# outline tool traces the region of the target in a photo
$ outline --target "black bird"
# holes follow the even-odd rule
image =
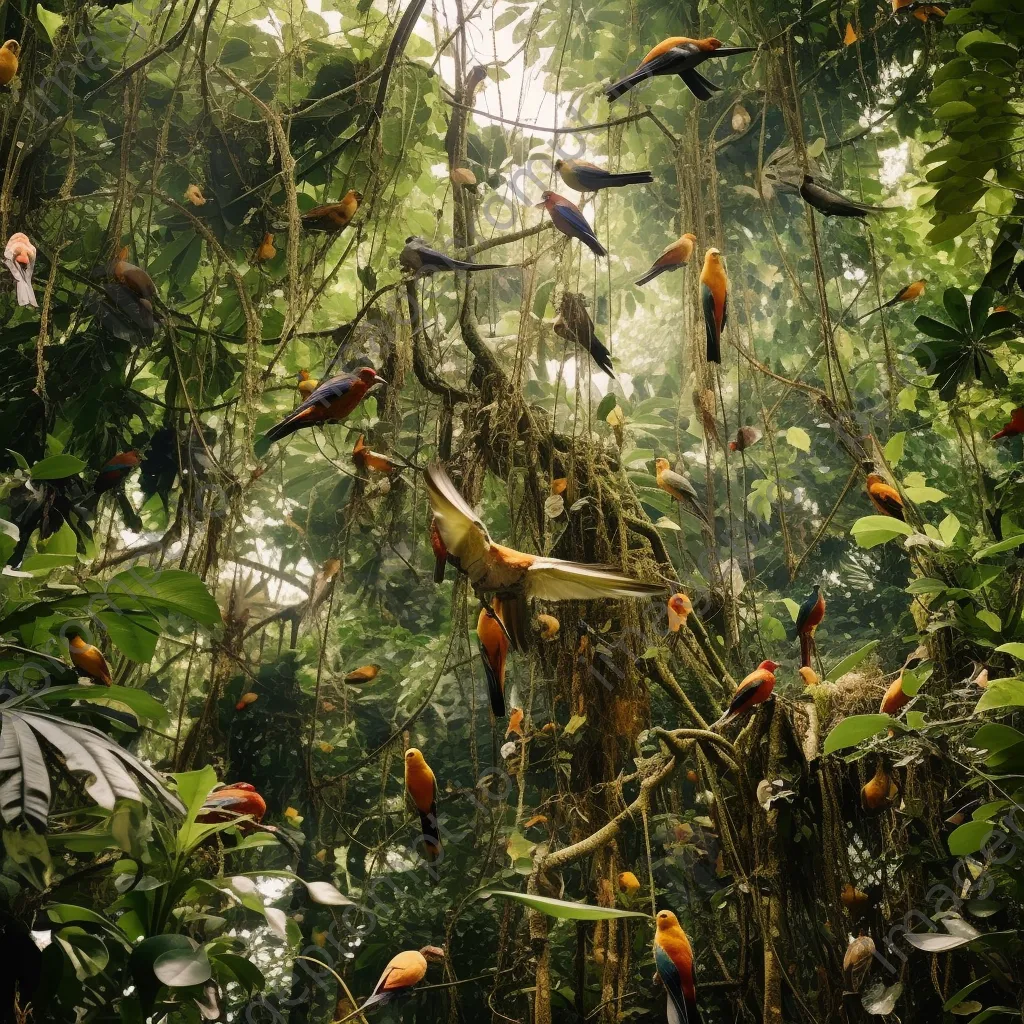
[[[416,236],[409,236],[399,258],[402,268],[413,273],[417,276],[423,276],[441,272],[461,270],[472,271],[499,269],[508,269],[504,266],[495,264],[476,264],[456,259],[430,247],[423,238]]]
[[[610,377],[615,378],[614,368],[608,350],[596,336],[594,324],[584,304],[583,298],[580,294],[565,292],[560,303],[559,316],[554,325],[554,333],[564,339],[573,342],[588,352],[600,369]]]
[[[818,182],[811,175],[805,175],[799,192],[806,202],[825,216],[855,217],[862,218],[871,213],[887,212],[895,208],[870,206],[853,200]]]

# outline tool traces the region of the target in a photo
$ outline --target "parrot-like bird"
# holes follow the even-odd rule
[[[686,623],[689,616],[693,611],[692,600],[684,593],[680,592],[671,596],[667,602],[668,618],[668,629],[672,632],[678,632]]]
[[[647,583],[634,579],[609,566],[584,564],[520,552],[492,541],[486,528],[438,464],[426,470],[426,489],[439,534],[449,555],[457,558],[460,571],[466,573],[478,594],[496,594],[501,598],[502,618],[515,650],[523,650],[528,634],[528,621],[525,605],[531,599],[550,601],[648,597],[663,593],[663,585]]]
[[[438,962],[443,960],[445,955],[442,948],[434,946],[425,946],[418,951],[410,950],[401,952],[391,959],[381,976],[371,995],[359,1008],[336,1023],[342,1024],[370,1009],[385,1005],[395,999],[406,995],[425,977],[429,962]]]
[[[721,334],[727,322],[728,283],[719,249],[711,248],[706,252],[704,264],[700,277],[702,304],[706,330],[706,357],[708,362],[721,364]]]
[[[9,238],[3,254],[4,262],[15,281],[18,306],[38,307],[32,284],[33,275],[37,252],[35,247],[24,233],[16,232]]]
[[[437,789],[435,776],[418,748],[410,747],[405,754],[405,782],[408,795],[419,813],[425,850],[429,860],[434,861],[441,853],[441,844],[437,819],[436,796]]]
[[[688,263],[692,255],[696,241],[696,236],[691,233],[685,233],[676,241],[666,247],[656,259],[649,270],[634,283],[638,286],[643,286],[662,274],[679,269]]]
[[[862,218],[871,213],[888,212],[894,208],[872,206],[855,201],[818,182],[810,175],[805,175],[799,191],[803,199],[811,206],[826,216],[853,217]]]
[[[86,642],[77,630],[68,630],[66,633],[71,661],[79,672],[106,686],[112,686],[112,679],[109,666],[101,651],[95,646]]]
[[[362,194],[351,188],[339,202],[316,207],[305,212],[301,217],[302,225],[306,230],[339,233],[347,227],[356,213],[363,198]]]
[[[486,674],[488,691],[492,712],[496,718],[503,718],[507,714],[504,695],[506,663],[509,645],[505,630],[497,619],[501,617],[501,599],[496,597],[492,600],[490,612],[486,607],[481,609],[476,626],[480,652]]]
[[[826,604],[819,585],[815,585],[811,593],[802,604],[798,612],[795,627],[800,642],[801,656],[801,667],[809,667],[811,663],[811,655],[814,634],[824,617],[826,608]]]
[[[438,272],[455,271],[459,270],[468,272],[509,268],[498,264],[477,264],[453,258],[429,246],[425,240],[418,236],[409,236],[399,257],[400,267],[416,276],[428,276]]]
[[[692,947],[675,914],[667,909],[657,913],[654,946],[654,957],[658,974],[667,992],[667,1024],[702,1024],[702,1017],[697,1004]]]
[[[880,713],[892,715],[898,714],[912,698],[904,692],[902,686],[902,672],[888,687],[880,705]]]
[[[587,351],[601,370],[614,379],[615,375],[610,353],[601,341],[597,338],[594,324],[586,308],[584,297],[578,293],[564,292],[561,300],[559,314],[553,328],[556,335],[577,345]]]
[[[599,191],[603,189],[633,185],[653,183],[653,176],[649,170],[630,172],[611,172],[587,161],[570,159],[566,160],[560,159],[555,161],[555,167],[564,183],[574,190],[582,193]]]
[[[926,291],[926,280],[917,280],[906,286],[894,297],[881,305],[872,309],[858,317],[858,322],[884,309],[903,303],[915,301]]]
[[[686,37],[668,37],[648,52],[635,71],[618,81],[605,87],[604,91],[610,103],[644,80],[655,76],[678,75],[690,91],[698,100],[705,101],[710,99],[713,93],[720,91],[720,87],[711,82],[695,69],[707,60],[753,52],[757,47],[726,47],[716,38],[693,39]]]
[[[690,480],[685,476],[672,470],[669,460],[664,458],[655,459],[657,486],[679,503],[683,510],[688,512],[698,518],[705,527],[710,526],[707,514],[700,504],[697,492]]]
[[[578,207],[567,199],[548,189],[542,193],[542,199],[535,207],[546,209],[555,228],[570,239],[579,239],[598,257],[607,256],[607,252],[598,240],[594,232]]]
[[[890,516],[905,522],[905,516],[902,498],[897,490],[886,482],[880,475],[871,472],[866,479],[866,488],[870,499],[878,512],[883,515]]]
[[[1024,433],[1024,408],[1019,407],[1012,410],[1011,417],[1008,423],[991,438],[993,440],[1014,436]]]
[[[8,87],[17,75],[19,67],[20,46],[17,40],[9,39],[0,48],[0,85]]]
[[[709,728],[715,729],[725,725],[746,714],[756,706],[766,701],[772,694],[776,680],[775,674],[778,664],[770,660],[765,660],[740,682],[725,714]]]

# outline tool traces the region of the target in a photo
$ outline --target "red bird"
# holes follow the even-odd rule
[[[724,715],[710,727],[713,729],[725,725],[744,715],[770,697],[773,691],[776,679],[774,673],[779,666],[771,660],[765,660],[751,673],[743,679],[737,688],[728,709]]]
[[[491,601],[492,616],[486,608],[481,609],[476,627],[481,657],[484,665],[492,713],[498,718],[504,717],[506,713],[505,699],[504,695],[506,663],[509,645],[508,637],[501,623],[496,620],[501,618],[501,598],[495,597]]]
[[[141,464],[142,459],[136,450],[131,449],[114,456],[101,468],[94,482],[94,490],[97,494],[101,494],[117,486],[136,468]]]
[[[282,421],[266,432],[265,439],[267,446],[303,428],[321,424],[342,422],[356,407],[372,387],[388,383],[370,367],[363,367],[352,373],[339,374],[319,385],[307,399]]]
[[[607,252],[598,240],[594,232],[578,207],[567,199],[550,190],[542,193],[542,201],[535,205],[546,209],[555,228],[568,237],[581,240],[598,257],[607,256]]]
[[[880,713],[892,715],[897,715],[912,698],[903,691],[902,684],[902,670],[900,675],[889,685],[880,705]]]
[[[434,582],[439,584],[444,580],[446,564],[454,559],[449,554],[446,546],[438,530],[436,520],[432,517],[430,525],[430,542],[435,557]]]
[[[396,471],[399,467],[386,456],[368,449],[364,442],[364,435],[361,433],[352,452],[352,459],[356,466],[363,470],[389,474]]]
[[[708,362],[721,363],[721,338],[722,332],[727,323],[728,301],[728,281],[722,264],[720,251],[716,248],[710,248],[705,255],[705,261],[700,277],[702,304],[706,330],[706,357]]]
[[[1001,438],[1019,435],[1024,433],[1024,408],[1018,407],[1013,410],[1009,421],[1002,429],[992,436],[992,440],[1002,439]]]
[[[801,650],[801,667],[809,667],[811,662],[811,652],[815,630],[824,618],[826,604],[819,585],[815,585],[812,592],[805,600],[799,609],[796,621],[796,632],[799,637]]]
[[[895,488],[885,482],[880,475],[872,473],[866,477],[866,488],[870,499],[878,512],[883,515],[890,516],[905,522],[905,516],[903,506],[903,499]]]
[[[220,786],[210,793],[196,818],[200,823],[212,823],[230,821],[238,818],[240,832],[253,831],[255,825],[260,825],[267,809],[266,802],[252,784],[244,782]]]

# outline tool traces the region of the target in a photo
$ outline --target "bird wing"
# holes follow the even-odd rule
[[[552,601],[569,600],[585,600],[621,597],[646,597],[663,593],[664,588],[659,584],[646,583],[627,576],[614,567],[599,564],[591,565],[550,558],[538,558],[528,567],[525,583],[529,597]]]
[[[582,190],[587,191],[593,190],[592,186],[599,186],[613,176],[609,171],[588,162],[573,161],[569,168],[573,177],[577,179],[580,185],[584,186]]]
[[[31,284],[35,263],[35,259],[30,257],[28,265],[19,264],[15,258],[15,254],[12,248],[8,247],[4,252],[4,262],[10,272],[15,279],[22,281],[27,284]]]
[[[289,420],[317,405],[327,405],[349,391],[358,378],[351,374],[342,374],[331,378],[317,386],[305,401],[290,415]]]
[[[552,214],[560,217],[569,228],[575,233],[575,237],[595,237],[592,229],[580,211],[574,206],[564,203],[559,203],[552,209]]]
[[[818,599],[818,595],[815,591],[802,604],[799,609],[796,621],[796,629],[798,633],[802,631]]]
[[[702,283],[701,288],[703,309],[706,331],[707,350],[710,358],[710,354],[719,352],[719,330],[716,315],[716,303],[713,291],[707,284]],[[720,361],[718,358],[710,361]]]
[[[690,1024],[687,1007],[682,991],[682,980],[679,970],[667,952],[660,945],[656,944],[654,952],[657,969],[667,993],[667,1018],[668,1024]]]
[[[729,713],[735,712],[747,701],[766,679],[765,674],[759,670],[753,673],[744,680],[737,689],[732,698],[728,709]]]
[[[425,476],[428,497],[439,533],[449,553],[457,558],[464,571],[484,560],[492,543],[487,529],[456,488],[442,467],[435,464],[427,469]]]
[[[903,504],[896,490],[884,484],[878,484],[870,492],[873,499],[890,515],[894,517],[902,518],[904,514]]]
[[[643,70],[649,74],[654,75],[661,73],[671,72],[677,63],[689,61],[703,53],[695,41],[687,41],[676,45],[655,56],[645,60],[638,66],[637,71]]]
[[[696,501],[698,498],[698,494],[690,481],[682,475],[671,470],[664,470],[661,475],[663,482],[671,488],[680,491],[688,497]]]

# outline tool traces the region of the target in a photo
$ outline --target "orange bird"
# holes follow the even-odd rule
[[[341,232],[348,226],[358,209],[363,197],[358,191],[350,189],[340,202],[316,207],[303,214],[301,218],[303,226],[306,230],[330,232]]]
[[[321,424],[342,422],[356,407],[370,389],[379,384],[387,384],[371,367],[363,367],[352,373],[340,374],[319,385],[289,416],[266,432],[265,439],[267,444],[275,442],[305,427]]]
[[[903,499],[895,488],[885,482],[880,475],[873,473],[866,477],[866,489],[872,503],[880,514],[896,518],[905,522],[905,516],[903,506]]]
[[[277,251],[274,245],[274,235],[270,232],[265,233],[261,242],[255,252],[254,257],[257,262],[266,262],[273,259],[276,255]]]
[[[657,913],[656,922],[657,929],[654,940],[654,955],[657,971],[667,993],[667,1024],[703,1024],[697,1003],[693,963],[693,949],[675,914],[665,909]]]
[[[32,284],[37,251],[26,234],[17,231],[9,239],[3,253],[4,262],[16,284],[16,296],[19,306],[38,307]],[[0,56],[5,51],[0,50]]]
[[[1002,429],[992,436],[992,441],[1006,437],[1015,436],[1024,433],[1024,408],[1017,407],[1013,410],[1009,421]]]
[[[618,876],[619,889],[630,894],[640,889],[641,884],[634,873],[629,871],[623,871]]]
[[[436,797],[436,780],[434,774],[418,748],[410,747],[405,754],[405,782],[407,792],[420,815],[422,837],[428,859],[434,861],[441,853],[441,844],[437,820]]]
[[[358,667],[345,675],[344,681],[349,684],[368,683],[375,679],[380,671],[380,666],[375,664],[369,664]]]
[[[809,667],[811,663],[811,654],[814,634],[824,617],[826,608],[826,604],[819,585],[815,585],[812,592],[801,605],[797,615],[795,629],[800,641],[801,655],[801,667]]]
[[[114,279],[130,296],[131,307],[125,308],[121,302],[115,300],[115,305],[124,312],[129,313],[142,329],[151,334],[154,328],[154,301],[157,294],[155,283],[146,271],[127,261],[128,249],[124,247],[108,266],[109,273]]]
[[[534,205],[546,209],[555,228],[570,239],[579,239],[598,257],[607,256],[607,252],[597,238],[595,233],[578,207],[567,199],[552,191],[543,191],[541,202]]]
[[[880,705],[880,713],[892,715],[897,715],[912,699],[902,690],[902,670],[900,675],[889,685]]]
[[[926,280],[917,280],[903,288],[896,296],[879,306],[858,317],[858,322],[882,310],[902,303],[915,301],[926,292]]]
[[[354,1017],[370,1009],[386,1004],[394,999],[408,994],[426,975],[428,962],[437,962],[444,959],[444,950],[435,946],[427,946],[418,951],[412,950],[400,952],[389,962],[372,993],[362,1006],[337,1023],[342,1024]]]
[[[709,59],[736,55],[751,52],[757,47],[726,47],[716,38],[693,39],[686,37],[668,37],[650,50],[633,73],[614,83],[605,87],[604,92],[610,103],[644,80],[653,77],[671,75],[679,75],[689,90],[698,100],[705,101],[721,89],[695,69]]]
[[[211,823],[228,821],[238,818],[250,818],[252,822],[238,822],[242,831],[251,831],[253,825],[260,825],[267,809],[266,802],[252,784],[244,782],[220,786],[210,793],[195,820],[204,823]]]
[[[319,381],[310,377],[308,369],[302,369],[296,374],[297,380],[297,388],[304,400],[309,398],[319,385]]]
[[[102,653],[97,647],[86,642],[77,631],[70,630],[66,633],[69,647],[69,653],[72,663],[79,672],[104,685],[112,686],[112,679],[108,664]]]
[[[721,335],[727,321],[727,302],[728,282],[718,249],[712,248],[707,251],[700,278],[702,301],[706,330],[706,357],[708,362],[721,363]]]
[[[685,233],[676,241],[666,247],[656,259],[649,270],[634,283],[638,286],[642,286],[664,273],[676,270],[687,264],[691,258],[696,240],[696,236],[691,233]]]
[[[0,49],[0,85],[8,86],[18,73],[19,63],[20,45],[16,40],[12,39],[5,42]]]
[[[685,476],[672,470],[669,460],[664,458],[655,459],[657,486],[681,505],[682,509],[697,517],[706,527],[710,526],[707,514],[701,506],[697,492],[690,480]]]
[[[688,617],[693,611],[692,601],[685,593],[676,593],[667,601],[668,613],[668,627],[671,632],[679,632],[680,628],[685,625]]]
[[[874,776],[861,789],[861,801],[863,809],[872,813],[878,813],[886,809],[894,803],[899,794],[898,786],[888,771],[883,762],[879,761]]]
[[[364,443],[364,435],[360,434],[352,453],[352,460],[360,469],[387,474],[395,472],[400,468],[386,456],[368,449]]]
[[[725,725],[744,715],[771,696],[776,681],[774,673],[778,666],[774,661],[766,660],[740,682],[725,714],[710,727],[715,728]]]
[[[509,644],[505,631],[498,620],[501,616],[501,598],[494,597],[491,605],[494,615],[490,614],[487,608],[482,608],[479,614],[477,625],[479,648],[485,671],[492,713],[499,718],[504,717],[506,713],[504,693],[506,662]]]
[[[450,559],[455,556],[460,570],[466,573],[478,594],[496,594],[501,598],[502,617],[515,650],[524,648],[528,630],[525,603],[532,598],[549,601],[647,597],[662,593],[662,586],[636,580],[609,566],[584,564],[520,552],[492,541],[484,524],[466,502],[439,464],[426,470],[426,488],[438,531]]]
[[[93,484],[95,493],[103,493],[119,485],[134,469],[140,465],[142,460],[137,451],[133,449],[114,455],[100,470]]]

